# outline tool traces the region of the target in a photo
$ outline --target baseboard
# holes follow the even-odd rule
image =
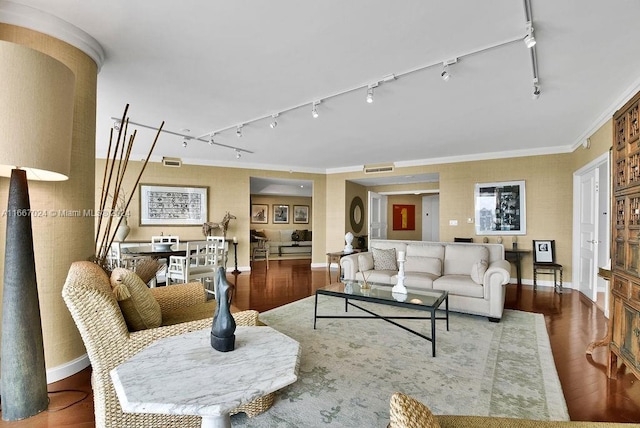
[[[546,287],[553,288],[554,284],[552,280],[537,280],[537,287]],[[522,279],[522,285],[529,285],[533,286],[533,279]],[[573,289],[572,282],[563,282],[563,289]],[[517,284],[517,278],[510,278],[510,284]]]
[[[84,355],[64,364],[47,370],[46,373],[47,382],[48,384],[59,381],[79,372],[89,366],[90,364],[87,354]]]

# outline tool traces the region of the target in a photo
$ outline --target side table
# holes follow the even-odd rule
[[[341,274],[340,259],[345,256],[351,254],[360,252],[361,251],[355,248],[352,252],[346,253],[343,251],[326,253],[327,257],[327,270],[329,278],[329,285],[332,281],[331,274],[331,263],[336,262],[338,266],[337,282],[340,282]]]
[[[523,249],[509,249],[505,248],[505,259],[510,262],[514,264],[516,268],[517,278],[517,284],[520,285],[521,283],[521,261],[523,256],[527,254],[531,253],[531,250]]]

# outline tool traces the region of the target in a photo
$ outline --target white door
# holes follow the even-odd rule
[[[422,241],[439,241],[439,195],[429,195],[422,198],[422,211],[423,215],[422,220]]]
[[[369,191],[368,194],[369,232],[368,230],[369,240],[376,239],[387,239],[387,196],[379,194],[375,192]]]
[[[580,221],[579,240],[580,251],[579,266],[579,291],[594,301],[596,301],[597,297],[596,283],[597,271],[596,265],[598,244],[598,224],[597,220],[598,204],[598,182],[597,167],[580,176],[580,206],[579,217]]]

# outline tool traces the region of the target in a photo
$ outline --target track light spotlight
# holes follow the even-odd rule
[[[119,121],[115,121],[113,127],[113,128],[115,131],[119,131],[121,126],[121,122]]]
[[[531,21],[528,21],[526,25],[526,35],[523,39],[527,48],[531,48],[536,44],[536,40],[533,34],[534,30]]]
[[[534,85],[532,95],[532,99],[536,100],[537,99],[539,98],[541,93],[540,86],[538,85]]]
[[[318,118],[319,114],[317,110],[317,106],[319,105],[321,101],[315,101],[313,102],[312,111],[312,117],[314,118]]]
[[[240,138],[243,134],[242,133],[242,129],[243,125],[239,125],[238,127],[237,125],[236,136]]]
[[[374,99],[373,98],[373,93],[374,91],[372,86],[369,86],[368,88],[366,100],[367,103],[373,103]]]
[[[240,151],[236,149],[235,151],[236,153],[236,159],[240,159],[241,157],[241,153]]]
[[[209,145],[213,146],[215,144],[214,137],[215,133],[212,133],[210,136]]]
[[[184,139],[183,140],[182,145],[185,149],[188,145],[188,142],[186,138]]]
[[[277,120],[276,120],[279,115],[280,114],[276,114],[272,115],[273,120],[270,124],[270,126],[272,129],[276,128],[278,124]]]
[[[443,63],[443,68],[441,74],[441,78],[446,82],[450,80],[451,76],[448,72],[448,65],[445,63]]]

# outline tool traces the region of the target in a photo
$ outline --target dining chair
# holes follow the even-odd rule
[[[171,246],[175,245],[176,249],[180,242],[179,236],[173,235],[162,235],[158,236],[152,236],[151,241],[152,251],[160,250],[165,248],[167,246]]]
[[[253,235],[253,237],[257,242],[256,246],[252,249],[252,261],[254,262],[260,260],[266,260],[266,269],[269,269],[269,250],[268,239],[264,237],[256,235]]]
[[[151,245],[152,251],[158,251],[165,250],[169,247],[173,247],[173,249],[177,249],[180,243],[179,236],[175,235],[162,235],[158,236],[151,236]],[[166,283],[166,275],[168,263],[168,258],[161,258],[157,261],[163,265],[156,274],[156,282],[161,283]]]
[[[207,241],[215,243],[216,246],[214,250],[215,254],[215,258],[218,266],[222,266],[226,268],[228,253],[228,244],[223,236],[208,236]]]
[[[166,276],[166,285],[170,285],[174,283],[186,283],[194,281],[198,281],[203,283],[207,292],[213,295],[215,288],[213,282],[215,278],[215,272],[218,266],[217,241],[201,240],[199,241],[190,241],[186,243],[186,256],[170,256]]]

